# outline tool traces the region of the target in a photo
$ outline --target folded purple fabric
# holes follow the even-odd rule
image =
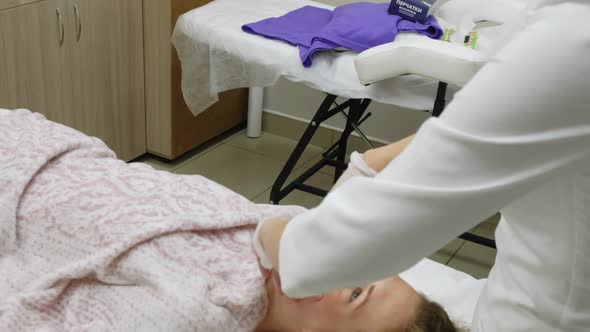
[[[323,50],[332,50],[341,47],[360,52],[382,44],[392,42],[399,32],[414,32],[425,35],[434,39],[440,39],[443,32],[436,19],[432,15],[424,24],[406,20],[396,15],[389,14],[387,10],[390,3],[366,3],[360,2],[341,6],[336,8],[332,11],[320,8],[309,6],[302,7],[277,18],[271,18],[245,25],[241,28],[246,32],[263,36],[267,38],[278,39],[299,47],[301,60],[305,67],[311,67],[313,54]]]
[[[258,22],[247,24],[242,27],[242,30],[249,33],[259,35],[271,39],[278,39],[293,45],[303,46],[307,47],[311,46],[312,40],[321,29],[329,23],[333,15],[332,10],[309,6],[305,6],[288,13],[280,17],[264,19]]]

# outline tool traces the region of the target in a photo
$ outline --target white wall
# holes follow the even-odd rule
[[[284,80],[280,80],[275,86],[265,89],[264,110],[272,113],[309,121],[326,95],[299,83],[295,83]],[[361,128],[366,135],[378,141],[385,142],[391,142],[402,138],[416,131],[420,125],[429,115],[420,111],[407,110],[397,107],[373,102],[369,109],[374,115],[364,123]],[[327,126],[342,129],[345,123],[341,115],[327,121]],[[320,2],[335,6],[358,1],[359,0],[320,0]],[[367,0],[374,2],[384,2],[377,0]]]

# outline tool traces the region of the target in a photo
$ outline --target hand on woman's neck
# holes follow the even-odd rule
[[[266,283],[266,287],[268,299],[268,306],[266,315],[262,322],[256,328],[255,332],[299,332],[291,324],[291,317],[282,305],[283,301],[282,301],[280,292],[277,291],[275,284],[269,279]]]

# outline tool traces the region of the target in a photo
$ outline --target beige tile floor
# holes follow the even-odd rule
[[[137,161],[144,162],[160,170],[165,170],[179,174],[196,174],[205,176],[239,193],[257,203],[268,203],[272,184],[295,145],[295,140],[265,132],[260,138],[248,139],[244,130],[223,135],[202,147],[196,149],[172,162],[167,162],[149,155],[144,156]],[[495,250],[458,239],[456,239],[429,257],[434,260],[470,274],[478,278],[482,278],[487,276],[495,260]],[[281,202],[281,204],[300,205],[309,208],[316,206],[321,202],[321,198],[304,192],[294,191]],[[296,167],[294,176],[300,174],[318,158],[324,149],[318,146],[310,146],[303,155],[302,159]],[[332,171],[323,171],[313,176],[307,183],[329,190],[333,182]],[[483,222],[475,228],[474,233],[493,238],[497,220],[496,216]]]

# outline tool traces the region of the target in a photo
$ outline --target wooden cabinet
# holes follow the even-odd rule
[[[0,97],[0,108],[26,108],[42,113],[52,120],[67,125],[104,140],[117,154],[121,159],[129,160],[145,153],[145,106],[144,83],[142,0],[46,0],[42,1],[18,0],[0,0]]]
[[[45,114],[49,119],[70,126],[90,135],[99,137],[124,160],[130,160],[148,151],[165,158],[172,159],[228,129],[245,121],[247,116],[247,89],[238,89],[221,94],[219,102],[195,118],[184,102],[181,90],[181,66],[170,40],[174,26],[179,15],[209,2],[208,0],[0,0],[0,108],[25,108]]]
[[[69,51],[65,46],[65,32],[60,24],[65,18],[63,9],[67,0],[48,0],[33,5],[19,6],[8,10],[0,11],[0,107],[9,108],[27,108],[43,114],[50,119],[69,125],[73,125],[71,101],[67,94],[71,85],[65,70],[69,56]]]
[[[247,115],[248,94],[247,89],[240,89],[228,91],[221,94],[218,102],[206,111],[194,117],[184,102],[181,90],[181,66],[170,40],[177,19],[179,15],[210,2],[210,0],[144,0],[144,22],[145,58],[147,151],[168,159],[172,159],[228,129],[246,121]]]

